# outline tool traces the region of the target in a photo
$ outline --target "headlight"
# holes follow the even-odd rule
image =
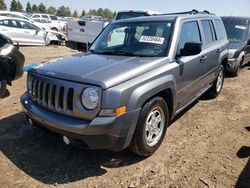
[[[95,109],[98,105],[100,101],[99,101],[100,99],[98,94],[97,89],[91,88],[86,88],[83,92],[81,98],[81,99],[83,106],[89,110],[91,110]]]

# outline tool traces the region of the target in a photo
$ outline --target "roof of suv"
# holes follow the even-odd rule
[[[188,13],[172,13],[170,14],[162,14],[151,16],[138,17],[132,18],[121,20],[116,21],[116,23],[133,22],[137,22],[152,21],[156,21],[173,20],[177,18],[177,17],[181,19],[196,18],[209,18],[213,17],[219,18],[219,17],[213,14],[203,13],[190,14]]]

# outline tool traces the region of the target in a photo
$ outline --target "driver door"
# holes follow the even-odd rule
[[[196,42],[202,43],[202,39],[199,25],[197,21],[186,21],[181,24],[181,30],[179,38],[177,53],[177,57],[176,63],[179,64],[179,70],[177,78],[177,104],[179,109],[184,106],[199,94],[204,87],[203,78],[206,72],[206,56],[201,53],[197,55],[190,56],[186,56],[178,57],[178,53],[179,55],[182,48],[183,49],[186,43],[192,42]]]

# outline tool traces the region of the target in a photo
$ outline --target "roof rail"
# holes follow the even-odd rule
[[[206,14],[215,15],[209,12],[210,11],[205,10],[202,12],[197,11],[199,10],[194,9],[193,10],[184,12],[169,13],[163,14],[158,14],[161,15],[166,15],[181,14]]]

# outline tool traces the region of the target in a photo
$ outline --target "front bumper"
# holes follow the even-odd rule
[[[41,126],[59,134],[64,135],[75,141],[75,140],[83,142],[86,147],[90,149],[106,149],[114,151],[120,151],[128,147],[132,139],[139,115],[140,109],[133,111],[117,117],[97,117],[91,121],[82,120],[62,115],[52,112],[40,107],[33,102],[29,97],[27,93],[26,93],[21,96],[21,102],[24,110],[27,116],[40,126]]]
[[[226,71],[229,72],[235,71],[237,67],[238,63],[238,59],[236,58],[232,58],[228,59],[228,61],[226,67]]]

